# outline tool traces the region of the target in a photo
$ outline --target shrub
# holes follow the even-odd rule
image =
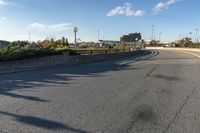
[[[9,45],[9,46],[1,48],[0,51],[0,61],[6,61],[17,60],[30,58],[43,57],[43,56],[56,55],[61,54],[66,51],[72,51],[70,50],[66,47],[60,48],[53,48],[55,47],[45,48],[36,49],[30,48],[23,48],[15,46]]]

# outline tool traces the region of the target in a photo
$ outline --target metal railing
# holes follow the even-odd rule
[[[89,49],[91,50],[87,49],[83,49],[75,50],[75,53],[72,55],[90,55],[103,54],[116,53],[127,52],[136,51],[140,49],[138,48],[132,48],[130,49]]]

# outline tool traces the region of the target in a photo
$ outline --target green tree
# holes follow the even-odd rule
[[[61,42],[62,45],[64,46],[66,44],[65,40],[66,42],[65,37],[62,37]]]

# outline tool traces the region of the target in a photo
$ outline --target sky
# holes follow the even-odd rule
[[[29,40],[29,32],[32,41],[41,40],[47,38],[53,38],[58,39],[63,36],[69,39],[72,43],[74,39],[73,27],[77,25],[78,29],[77,37],[84,41],[96,41],[98,37],[98,30],[99,32],[100,39],[111,40],[119,40],[122,35],[136,32],[140,32],[145,40],[151,39],[152,27],[154,24],[155,36],[158,40],[159,36],[159,33],[162,33],[161,38],[162,41],[171,41],[179,39],[181,37],[189,36],[189,32],[193,32],[192,38],[194,38],[196,34],[196,29],[200,28],[200,7],[199,9],[200,1],[198,0],[0,0],[0,39],[9,41],[20,40]]]

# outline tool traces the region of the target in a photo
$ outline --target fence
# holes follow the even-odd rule
[[[115,59],[131,56],[132,56],[136,54],[142,53],[142,51],[137,51],[137,49],[115,50],[111,49],[113,50],[77,50],[75,55],[70,55],[70,53],[69,52],[65,52],[61,55],[55,55],[51,56],[43,57],[28,59],[18,60],[14,61],[0,62],[0,73],[6,73],[22,71],[39,69],[42,68],[47,68],[60,65],[76,65],[80,64],[93,63],[101,61],[105,61]]]
[[[72,55],[91,55],[102,54],[117,53],[129,52],[134,51],[140,50],[140,48],[132,48],[130,49],[94,49],[90,50],[86,49],[75,50],[75,53],[70,54]]]

